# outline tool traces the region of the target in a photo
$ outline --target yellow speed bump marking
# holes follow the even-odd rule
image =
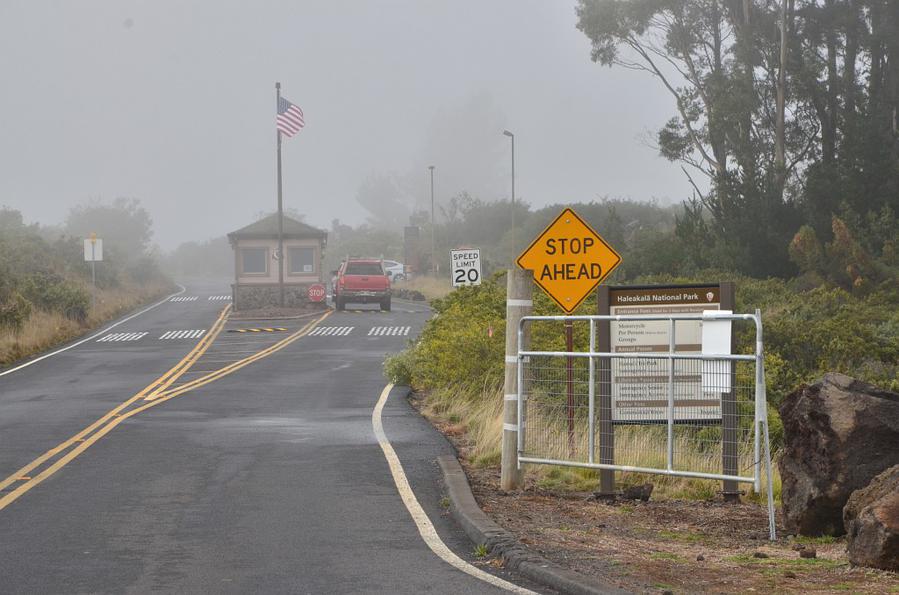
[[[0,491],[17,480],[19,476],[24,476],[54,456],[77,443],[84,443],[87,436],[105,423],[120,416],[120,412],[152,391],[159,387],[167,386],[181,375],[188,370],[188,365],[206,350],[224,325],[231,306],[225,307],[208,334],[180,361],[172,368],[140,392],[108,412],[72,437],[52,448],[0,482]]]
[[[153,395],[146,397],[146,401],[160,398],[169,399],[214,381],[278,351],[305,335],[326,318],[331,315],[332,311],[328,311],[322,316],[314,320],[296,332],[269,347],[249,356],[187,383],[158,396]]]
[[[0,511],[24,494],[50,477],[125,420],[139,413],[189,391],[214,381],[279,350],[300,338],[331,314],[330,310],[319,318],[312,321],[295,333],[264,350],[201,378],[164,393],[156,393],[151,401],[116,416],[105,416],[89,427],[94,428],[101,425],[101,419],[108,422],[75,446],[52,464],[27,482],[0,498]],[[113,411],[119,411],[125,406],[146,395],[146,388]],[[41,461],[31,463],[14,475],[20,475],[36,467],[47,458],[46,454]],[[89,432],[84,430],[75,437],[82,437]],[[220,325],[215,331],[216,335],[221,329]],[[72,439],[66,442],[72,443]],[[4,484],[0,484],[1,490]]]

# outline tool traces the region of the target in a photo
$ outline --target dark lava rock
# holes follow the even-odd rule
[[[868,486],[853,493],[849,499],[843,511],[845,526],[847,533],[847,550],[849,559],[853,564],[889,570],[899,570],[899,465],[895,465],[875,477]]]
[[[808,547],[799,551],[800,558],[809,559],[816,558],[816,549]]]
[[[631,486],[623,490],[621,497],[624,499],[631,500],[649,501],[649,500],[654,489],[654,484],[650,483],[646,483],[641,485]]]
[[[784,427],[785,444],[779,464],[783,484],[782,493],[783,511],[788,531],[796,531],[804,535],[841,535],[845,532],[842,511],[852,492],[868,485],[877,474],[899,462],[899,394],[884,390],[841,374],[827,373],[820,382],[801,388],[788,396],[781,405],[780,412]]]

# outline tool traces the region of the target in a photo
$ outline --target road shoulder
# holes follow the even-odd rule
[[[485,545],[492,554],[501,556],[508,568],[519,573],[529,579],[564,593],[574,595],[595,595],[611,593],[625,593],[616,587],[599,583],[593,579],[557,566],[544,558],[531,552],[509,532],[499,526],[484,513],[476,502],[463,469],[455,456],[449,455],[440,455],[437,460],[442,472],[447,494],[451,502],[450,509],[454,517],[475,545]]]

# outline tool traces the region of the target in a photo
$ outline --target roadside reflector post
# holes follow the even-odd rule
[[[531,315],[533,308],[532,303],[533,271],[514,268],[507,271],[506,337],[505,346],[505,366],[503,412],[503,428],[501,466],[501,489],[508,491],[521,487],[523,475],[518,463],[519,429],[518,390],[519,369],[518,352],[529,348],[530,338],[529,329],[525,328],[521,334],[521,345],[519,345],[519,326],[522,317]]]

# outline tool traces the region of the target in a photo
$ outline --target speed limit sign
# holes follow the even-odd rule
[[[454,287],[481,284],[481,272],[480,249],[461,249],[459,250],[451,250],[451,274]]]

